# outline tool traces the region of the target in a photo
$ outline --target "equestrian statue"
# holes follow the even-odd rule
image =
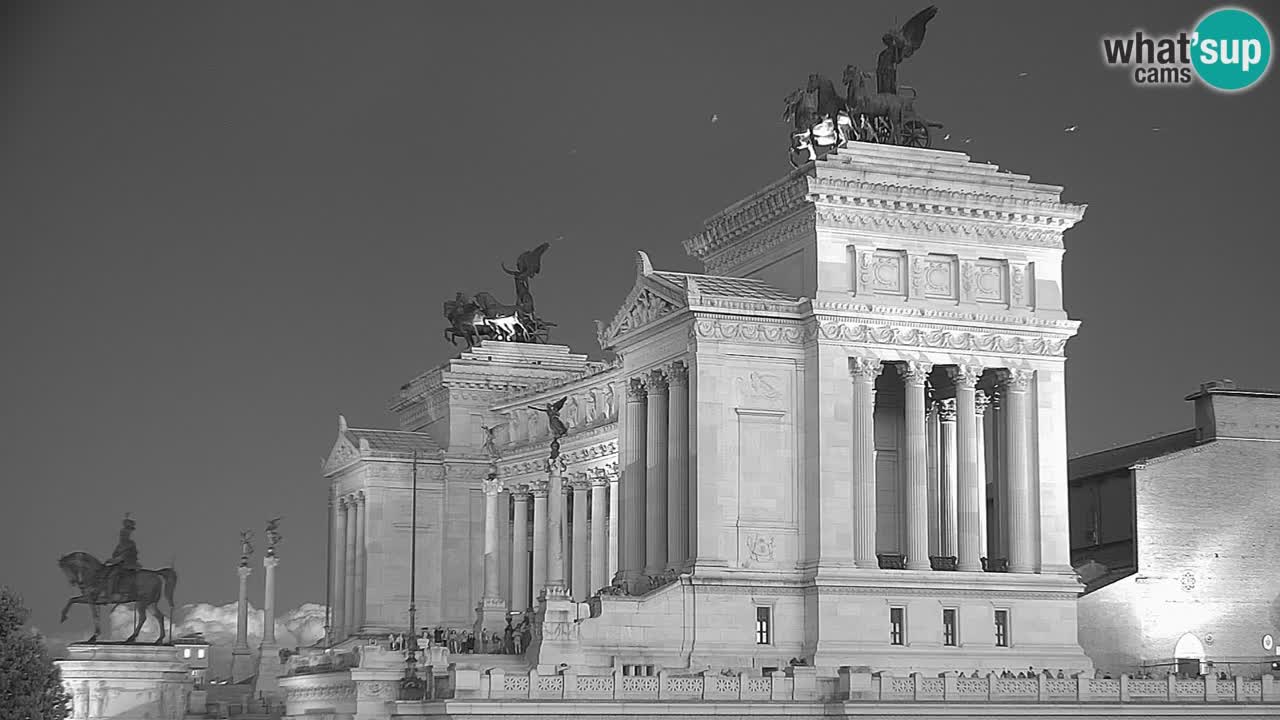
[[[154,644],[163,644],[166,637],[166,618],[159,608],[161,597],[167,602],[171,616],[175,607],[173,597],[178,575],[171,567],[155,570],[141,569],[137,546],[132,537],[137,523],[126,514],[119,535],[117,545],[107,561],[101,562],[90,553],[79,551],[62,556],[57,563],[70,583],[78,589],[79,594],[69,599],[61,611],[61,621],[65,622],[72,604],[84,604],[90,606],[94,624],[94,633],[87,642],[96,642],[101,633],[99,607],[105,605],[133,604],[135,613],[135,628],[125,643],[135,642],[145,622],[148,609],[159,623],[159,635]]]
[[[509,342],[544,343],[549,340],[549,330],[554,324],[536,316],[529,280],[540,272],[541,255],[549,248],[550,243],[543,243],[536,248],[522,253],[517,260],[515,271],[503,266],[504,271],[514,278],[516,301],[513,305],[504,304],[488,292],[480,292],[473,295],[457,292],[454,300],[444,302],[444,314],[450,325],[444,331],[445,338],[456,345],[459,338],[464,339],[469,349],[485,339]]]

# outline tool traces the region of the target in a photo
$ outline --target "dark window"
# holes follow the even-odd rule
[[[758,645],[769,645],[772,643],[771,622],[771,608],[767,607],[756,607],[756,641]]]
[[[905,609],[901,607],[890,607],[891,645],[905,645]]]
[[[995,635],[995,645],[999,647],[1008,647],[1009,629],[1009,614],[1008,610],[997,609],[994,613]]]
[[[956,635],[956,615],[957,611],[954,609],[943,609],[943,640],[945,646],[957,646]]]

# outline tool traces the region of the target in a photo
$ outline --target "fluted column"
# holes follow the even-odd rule
[[[583,602],[593,593],[588,576],[588,560],[589,556],[588,543],[589,530],[588,525],[588,499],[587,495],[590,484],[585,476],[578,476],[572,482],[573,501],[572,546],[572,597],[577,602]]]
[[[612,582],[619,569],[619,507],[620,477],[615,464],[612,469],[606,472],[608,487],[608,510],[607,545],[608,565],[605,580],[601,587],[605,586]]]
[[[356,531],[359,521],[359,507],[354,495],[348,500],[348,521],[346,527],[346,547],[345,552],[347,560],[346,564],[344,602],[344,618],[343,622],[346,635],[354,634],[357,630],[353,619],[356,605]]]
[[[928,479],[926,429],[925,388],[931,364],[912,361],[899,366],[904,381],[905,397],[905,436],[907,500],[907,568],[911,570],[930,570],[929,546]]]
[[[484,576],[483,599],[500,600],[499,591],[498,518],[498,496],[502,489],[502,481],[493,475],[482,480],[482,488],[484,496],[485,519],[484,530],[484,553],[483,558]]]
[[[587,591],[588,597],[609,584],[609,563],[606,544],[606,515],[608,482],[603,472],[597,470],[590,475],[590,536],[589,587]]]
[[[669,387],[668,458],[667,533],[667,569],[682,570],[688,561],[689,548],[689,490],[688,483],[689,461],[689,431],[688,382],[687,365],[678,361],[670,366]]]
[[[940,425],[937,404],[933,396],[932,388],[926,382],[926,403],[927,407],[926,434],[928,484],[929,546],[931,555],[942,555],[941,484]]]
[[[981,557],[989,557],[988,520],[988,512],[987,508],[988,498],[988,478],[986,458],[986,449],[985,416],[990,400],[986,393],[979,390],[975,396],[975,402],[976,422],[975,426],[977,454],[977,472],[979,492],[978,499],[979,521],[979,553]]]
[[[533,529],[532,574],[534,606],[537,607],[537,599],[541,597],[547,581],[547,516],[548,481],[543,478],[530,482],[530,490],[533,497]]]
[[[620,537],[619,543],[620,573],[629,587],[635,585],[643,574],[646,557],[646,540],[645,511],[647,490],[646,477],[647,396],[644,381],[640,378],[632,378],[628,381],[624,430],[626,443],[622,449],[623,463],[621,480]]]
[[[331,638],[336,642],[346,637],[347,629],[346,621],[347,563],[346,544],[348,524],[347,520],[348,500],[344,497],[336,501],[335,530],[333,539],[334,575],[333,607],[331,613],[333,629]]]
[[[976,384],[982,371],[979,366],[959,365],[952,369],[951,375],[955,384],[957,461],[957,490],[958,548],[957,571],[981,572],[980,519],[980,484],[977,437]]]
[[[645,520],[646,528],[645,575],[660,575],[667,566],[667,515],[668,415],[667,378],[661,370],[654,370],[649,373],[647,404],[646,468],[647,497]]]
[[[547,461],[548,490],[547,525],[547,572],[545,591],[547,597],[563,597],[566,593],[564,526],[565,498],[563,479],[563,469],[560,458]]]
[[[1006,372],[1004,386],[1007,397],[1007,427],[1008,453],[1007,474],[1009,505],[1009,573],[1032,573],[1034,553],[1032,531],[1030,484],[1028,461],[1028,390],[1034,375],[1033,370],[1011,369]]]
[[[353,594],[354,601],[350,612],[352,619],[349,631],[353,634],[361,632],[365,619],[365,600],[367,591],[366,572],[367,556],[366,552],[367,498],[364,492],[360,491],[355,495],[356,511],[355,540],[355,569],[353,574],[355,581],[355,586]]]
[[[346,626],[341,623],[347,608],[347,498],[338,497],[333,504],[333,570],[332,607],[329,607],[329,642],[337,642],[346,636]]]
[[[954,397],[937,401],[940,431],[940,488],[941,556],[957,556],[958,550],[957,499],[958,501],[957,478],[956,410]]]
[[[875,381],[882,369],[881,360],[874,358],[857,357],[849,359],[852,379],[853,473],[854,529],[854,566],[861,568],[879,568],[876,552],[876,496],[874,414],[875,402]]]
[[[1008,559],[1008,532],[1007,455],[1007,416],[1005,390],[998,384],[996,391],[992,396],[989,411],[990,419],[989,423],[991,452],[989,456],[989,473],[992,478],[992,484],[994,504],[994,516],[990,522],[992,534],[989,538],[991,557]]]
[[[529,596],[528,517],[529,486],[520,485],[511,491],[514,511],[514,522],[512,542],[512,588],[511,611],[516,612],[523,612],[529,608]]]

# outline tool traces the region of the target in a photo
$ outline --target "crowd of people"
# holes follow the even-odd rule
[[[513,622],[513,617],[508,617],[503,631],[490,631],[484,628],[478,634],[471,628],[446,628],[442,626],[423,628],[417,642],[419,649],[442,647],[452,654],[523,654],[533,637],[529,616],[521,616],[518,623]],[[389,650],[407,650],[407,637],[402,633],[388,636]]]

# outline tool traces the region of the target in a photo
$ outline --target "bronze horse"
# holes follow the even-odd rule
[[[125,642],[135,642],[145,622],[147,610],[151,610],[159,625],[159,635],[154,644],[162,644],[166,636],[164,615],[158,607],[162,595],[168,604],[172,615],[174,608],[173,596],[178,574],[171,568],[133,571],[132,582],[116,594],[107,594],[106,581],[109,568],[88,552],[74,552],[60,557],[58,564],[72,585],[79,590],[80,594],[68,600],[61,613],[61,621],[65,622],[72,604],[85,604],[90,606],[94,623],[94,635],[86,642],[95,643],[101,632],[98,608],[103,605],[133,604],[135,608],[136,626]]]

